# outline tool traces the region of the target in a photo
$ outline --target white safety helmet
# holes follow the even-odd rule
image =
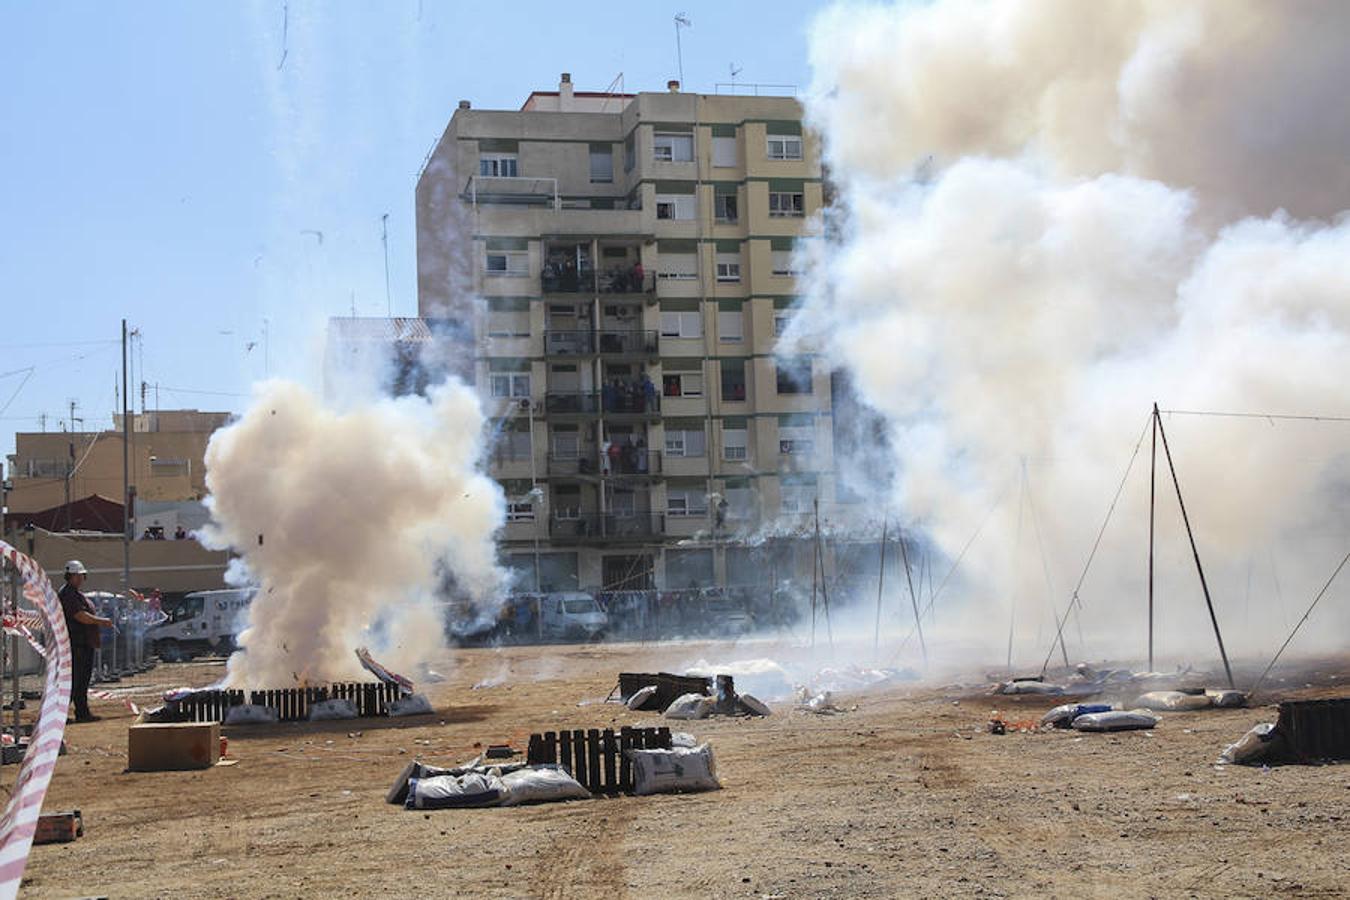
[[[70,560],[65,565],[64,571],[66,575],[79,574],[87,574],[87,569],[81,561],[77,560]]]

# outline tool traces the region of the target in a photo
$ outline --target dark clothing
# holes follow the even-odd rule
[[[71,703],[77,721],[88,719],[91,715],[88,704],[88,691],[93,672],[95,648],[86,644],[74,643],[72,647],[73,663],[71,691]]]
[[[75,617],[78,612],[86,612],[92,615],[97,615],[97,611],[85,595],[71,584],[67,583],[58,594],[63,610],[72,647],[86,646],[92,649],[98,648],[101,643],[101,631],[98,625],[87,624],[77,621]]]

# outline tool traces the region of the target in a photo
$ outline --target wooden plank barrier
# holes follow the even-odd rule
[[[390,704],[400,697],[399,685],[376,682],[362,683],[336,683],[324,686],[310,686],[282,689],[261,689],[247,692],[237,689],[198,691],[178,702],[179,713],[184,720],[198,722],[222,721],[231,707],[246,703],[274,708],[280,721],[304,721],[308,719],[310,708],[317,703],[330,699],[347,699],[353,702],[360,717],[378,717],[386,714]]]
[[[632,749],[672,749],[670,728],[636,728],[625,726],[616,734],[612,729],[595,729],[537,733],[530,736],[527,749],[527,763],[532,765],[545,764],[559,764],[568,770],[576,780],[593,793],[614,795],[633,792],[633,768],[624,751]]]

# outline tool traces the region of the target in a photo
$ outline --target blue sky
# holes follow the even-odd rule
[[[413,199],[416,171],[461,98],[481,108],[517,108],[531,89],[555,89],[559,72],[570,71],[578,90],[603,90],[622,72],[626,90],[660,90],[676,73],[673,15],[685,11],[694,25],[682,34],[686,88],[710,92],[737,65],[739,81],[807,85],[806,30],[820,2],[537,3],[477,4],[420,0],[356,3],[255,0],[251,2],[11,2],[0,4],[0,305],[0,451],[12,452],[14,431],[61,427],[73,398],[86,428],[110,426],[121,359],[117,341],[123,316],[142,334],[134,348],[132,384],[159,384],[159,406],[239,410],[253,381],[269,373],[310,379],[316,368],[326,316],[384,314],[387,306],[379,219],[387,212],[393,314],[416,312]]]

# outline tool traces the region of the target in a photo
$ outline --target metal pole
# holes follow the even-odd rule
[[[390,214],[384,213],[381,220],[382,226],[382,240],[383,248],[386,292],[387,308],[387,316],[392,317],[392,305],[390,283],[388,252],[387,231],[387,221]]]
[[[17,746],[20,729],[20,719],[19,704],[20,696],[18,655],[19,651],[18,636],[13,636],[4,644],[6,652],[6,661],[11,679],[12,734]],[[21,589],[21,579],[19,567],[15,564],[12,568],[10,608],[17,624],[18,608],[18,600]]]
[[[130,414],[127,387],[128,383],[127,372],[127,321],[122,319],[122,356],[123,444],[124,517],[123,540],[123,565],[122,586],[124,591],[130,587],[130,543],[132,535],[132,519],[130,473]]]
[[[885,568],[888,520],[884,519],[881,539],[876,614],[876,619],[874,633],[874,655],[879,652],[879,636]]]
[[[529,447],[531,466],[531,478],[533,499],[540,509],[544,510],[543,493],[539,490],[537,478],[537,464],[535,455],[533,405],[532,398],[526,398],[530,438]],[[534,557],[535,593],[541,592],[540,555],[540,544],[538,531],[540,525],[539,516],[534,523]]]
[[[909,587],[917,632],[921,647],[923,662],[926,670],[928,666],[928,657],[925,640],[923,636],[921,618],[917,603],[917,599],[913,585],[910,565],[908,559],[904,532],[901,528],[899,540],[903,563]]]
[[[1165,454],[1175,487],[1180,510],[1185,525],[1201,585],[1230,688],[1235,689],[1235,684],[1217,620],[1211,597],[1186,509],[1184,503],[1167,439],[1155,404],[1155,424],[1161,437]]]
[[[1149,539],[1148,556],[1148,672],[1154,672],[1154,586],[1155,526],[1156,494],[1156,457],[1159,416],[1158,407],[1155,401],[1153,408],[1152,425],[1152,444],[1150,478]]]
[[[813,502],[815,507],[815,535],[813,549],[813,576],[811,602],[811,646],[814,648],[816,627],[816,602],[819,577],[819,533],[818,498]]]

